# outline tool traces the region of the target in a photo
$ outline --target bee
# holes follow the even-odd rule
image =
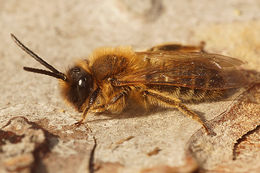
[[[75,124],[78,125],[83,124],[89,112],[96,113],[109,112],[113,114],[121,113],[126,107],[129,100],[134,101],[147,109],[151,106],[157,106],[167,108],[176,108],[185,115],[190,117],[202,125],[208,134],[209,129],[198,114],[188,108],[184,103],[193,102],[199,102],[219,99],[225,95],[228,90],[239,88],[246,85],[245,79],[242,73],[238,68],[243,62],[237,59],[221,55],[207,53],[203,51],[203,46],[183,46],[176,44],[168,44],[156,46],[144,51],[136,52],[130,47],[102,48],[97,49],[90,55],[88,59],[81,60],[77,63],[65,73],[59,71],[41,58],[22,43],[11,33],[12,38],[18,46],[45,67],[50,70],[38,69],[24,66],[24,70],[35,73],[39,73],[57,78],[60,82],[61,92],[64,99],[72,105],[77,111],[82,112],[82,119]]]

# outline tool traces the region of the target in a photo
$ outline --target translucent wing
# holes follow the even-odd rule
[[[115,85],[119,86],[128,85],[138,85],[142,84],[149,85],[161,85],[178,86],[198,89],[217,90],[222,90],[230,88],[236,88],[244,86],[247,83],[241,71],[238,70],[238,66],[244,63],[237,59],[221,55],[198,52],[187,52],[165,51],[148,51],[146,52],[137,52],[137,58],[141,60],[139,66],[133,70],[126,73],[122,73],[116,76],[116,80]]]

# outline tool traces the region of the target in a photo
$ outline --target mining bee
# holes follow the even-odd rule
[[[237,59],[221,55],[206,53],[201,46],[184,46],[176,44],[168,44],[156,46],[151,48],[146,51],[136,52],[130,47],[102,48],[96,49],[87,59],[81,60],[77,63],[65,73],[60,72],[33,52],[22,43],[11,33],[11,36],[17,45],[37,61],[50,70],[47,70],[28,67],[23,67],[26,71],[48,75],[59,79],[62,94],[65,99],[80,112],[83,112],[81,120],[76,123],[78,125],[82,124],[86,118],[89,112],[100,113],[107,111],[111,113],[121,113],[125,108],[129,100],[134,101],[147,109],[151,106],[158,106],[166,108],[177,108],[179,111],[200,123],[205,129],[208,134],[209,130],[198,114],[189,109],[184,103],[191,102],[198,102],[216,100],[222,98],[230,89],[234,89],[242,87],[246,85],[245,79],[242,73],[238,68],[243,62]]]

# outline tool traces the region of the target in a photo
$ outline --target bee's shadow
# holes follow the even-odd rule
[[[106,118],[98,119],[98,118],[94,120],[87,122],[99,121],[115,119],[126,119],[140,117],[148,116],[153,114],[161,112],[165,112],[165,111],[169,110],[169,109],[157,107],[152,107],[148,110],[145,109],[139,106],[135,106],[132,105],[128,106],[127,106],[123,112],[119,114],[113,114],[109,112],[96,113],[95,116],[99,117],[98,116],[100,115],[108,117]]]
[[[107,112],[100,113],[94,115],[98,117],[100,115],[107,117],[105,118],[96,118],[87,122],[97,122],[109,120],[118,119],[127,119],[141,117],[149,116],[157,113],[161,113],[173,110],[176,110],[177,112],[177,109],[171,108],[165,108],[153,106],[148,109],[150,110],[147,110],[139,106],[134,105],[136,106],[130,105],[132,106],[128,106],[122,113],[118,114],[114,114]],[[203,121],[207,121],[206,120],[204,116],[204,113],[194,110],[193,111],[197,114],[198,114]]]

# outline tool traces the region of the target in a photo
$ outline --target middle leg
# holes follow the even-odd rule
[[[107,111],[111,112],[112,113],[121,113],[124,108],[125,108],[126,104],[126,100],[128,96],[131,89],[129,87],[125,87],[123,90],[115,94],[110,98],[106,104],[99,105],[91,108],[90,112],[101,113]]]

